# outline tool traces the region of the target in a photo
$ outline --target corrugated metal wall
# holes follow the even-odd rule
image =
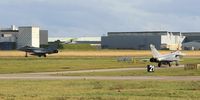
[[[39,35],[40,41],[40,45],[47,45],[48,43],[48,30],[40,30],[40,37]]]
[[[149,46],[150,44],[154,44],[158,50],[159,48],[160,50],[161,40],[161,36],[133,36],[129,35],[131,36],[103,36],[102,39],[102,45],[101,43],[102,48],[107,49],[131,49],[142,50],[146,50],[150,49]]]
[[[186,36],[185,40],[183,41],[184,43],[189,42],[196,41],[200,41],[200,36]]]
[[[11,50],[16,49],[16,43],[14,42],[0,42],[0,50]]]

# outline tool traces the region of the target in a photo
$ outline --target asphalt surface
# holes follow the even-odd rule
[[[0,76],[0,80],[166,80],[183,81],[200,81],[200,76],[108,76],[110,77],[106,76],[25,76],[21,75],[23,76]]]
[[[71,73],[76,73],[93,72],[101,72],[118,71],[135,70],[146,70],[146,68],[121,68],[117,69],[107,69],[89,70],[72,71],[54,72],[48,72],[32,73],[28,73],[10,74],[0,74],[0,80],[168,80],[185,81],[190,81],[194,80],[196,81],[200,81],[200,76],[59,76],[60,74]],[[184,67],[182,66],[177,66],[180,67]],[[158,67],[155,68],[159,69]]]
[[[57,74],[61,74],[76,73],[80,73],[95,72],[103,72],[118,71],[122,71],[137,70],[146,70],[146,68],[117,68],[113,69],[101,69],[89,70],[85,70],[73,71],[69,71],[55,72],[47,72],[33,73],[29,73],[27,74],[36,75],[44,75]],[[178,66],[172,66],[172,68],[183,68],[184,66],[185,65],[182,65]],[[170,68],[168,67],[164,66],[166,67],[154,67],[157,69]]]

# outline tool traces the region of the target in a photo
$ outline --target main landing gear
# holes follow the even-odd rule
[[[28,52],[25,52],[25,57],[28,57]]]
[[[171,67],[171,63],[169,62],[163,62],[165,63],[161,62],[158,62],[158,67],[161,67],[162,63],[168,65],[170,66],[168,67]]]

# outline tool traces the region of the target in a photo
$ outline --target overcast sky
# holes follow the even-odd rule
[[[149,31],[157,30],[178,31],[200,31],[200,0],[0,0],[0,27],[10,27],[10,25],[23,26],[38,26],[42,29],[46,29],[49,30],[49,37],[70,37],[93,36],[101,36],[106,34],[111,31]]]

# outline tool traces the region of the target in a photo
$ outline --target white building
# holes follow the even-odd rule
[[[41,45],[48,44],[48,31],[46,30],[40,30],[40,28],[39,27],[29,26],[24,26],[17,28],[13,25],[12,24],[11,28],[1,28],[0,31],[0,49],[9,50],[19,48],[25,46],[41,47],[39,46]]]
[[[82,37],[75,39],[75,42],[79,44],[101,44],[101,37]]]
[[[49,37],[48,40],[48,42],[53,42],[58,41],[58,40],[62,42],[67,43],[71,42],[71,40],[75,39],[73,38],[58,37]]]
[[[40,37],[39,39],[40,35],[40,32],[39,27],[35,27],[29,26],[31,27],[19,27],[19,32],[17,36],[17,48],[24,47],[22,46],[27,46],[40,47]]]
[[[101,42],[101,37],[86,37],[72,38],[57,37],[51,37],[47,40],[49,40],[49,42],[54,42],[58,40],[64,43],[79,44],[99,44],[100,46]]]

